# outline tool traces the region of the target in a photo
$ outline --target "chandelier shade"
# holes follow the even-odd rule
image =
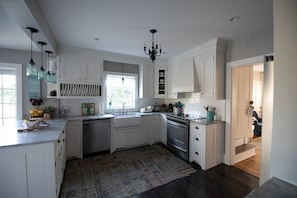
[[[31,39],[31,58],[27,65],[27,76],[36,77],[37,79],[38,74],[37,67],[33,59],[32,43],[33,41],[32,36],[33,38],[33,33],[38,33],[38,30],[34,28],[30,27],[25,28],[30,31]]]
[[[152,61],[153,62],[154,62],[157,56],[161,56],[162,52],[161,45],[159,46],[157,41],[155,41],[154,36],[154,35],[157,31],[156,29],[152,29],[151,28],[150,33],[152,33],[152,38],[151,43],[152,41],[151,47],[148,48],[148,50],[145,43],[144,48],[144,53],[149,56]]]

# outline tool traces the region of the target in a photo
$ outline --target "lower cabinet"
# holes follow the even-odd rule
[[[142,127],[143,139],[143,143],[148,143],[152,145],[153,144],[161,141],[161,116],[159,115],[144,115],[146,116],[142,116]]]
[[[36,144],[2,148],[0,150],[0,176],[1,174],[0,183],[1,183],[0,187],[1,197],[28,198],[40,197],[49,198],[58,197],[65,169],[65,147],[66,142],[65,132],[60,135],[59,141]]]
[[[67,122],[67,134],[66,132],[67,138],[67,150],[66,154],[67,158],[71,158],[76,157],[82,159],[83,157],[83,151],[82,140],[83,142],[82,135],[82,120],[71,120]]]
[[[115,150],[120,149],[127,148],[140,145],[143,144],[143,140],[141,128],[140,126],[136,126],[136,127],[115,128],[113,129],[112,142],[112,147],[111,152],[113,152]]]
[[[191,121],[190,126],[190,162],[195,162],[200,165],[203,170],[206,170],[215,166],[223,162],[224,146],[224,123],[220,122],[215,123],[206,125],[199,124]]]

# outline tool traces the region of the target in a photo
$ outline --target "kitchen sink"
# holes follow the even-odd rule
[[[114,115],[114,127],[123,127],[136,126],[141,124],[141,117],[140,115],[132,114],[121,114],[119,115]]]

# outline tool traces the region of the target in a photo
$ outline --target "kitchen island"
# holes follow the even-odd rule
[[[0,136],[0,176],[0,187],[1,197],[28,197],[32,198],[37,197],[42,197],[49,198],[58,197],[62,181],[66,163],[65,151],[66,149],[66,133],[65,129],[67,120],[48,120],[49,126],[45,127],[41,127],[37,130],[20,132],[18,130],[24,130],[23,121],[17,121],[15,125],[7,127],[1,127]]]

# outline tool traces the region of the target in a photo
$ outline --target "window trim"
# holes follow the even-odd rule
[[[17,105],[16,112],[16,119],[20,120],[21,119],[23,118],[23,112],[22,97],[23,93],[22,86],[22,64],[8,63],[1,63],[0,61],[0,68],[12,68],[16,69],[16,93],[17,97],[16,100]]]
[[[118,72],[104,71],[103,74],[104,92],[103,93],[104,100],[105,110],[111,110],[106,106],[107,102],[107,92],[106,81],[107,75],[111,75],[128,76],[134,76],[135,78],[135,108],[128,108],[131,110],[136,110],[138,106],[138,95],[139,85],[138,78],[138,74],[134,73],[124,73]],[[120,108],[118,109],[113,109],[116,110],[120,110]]]

